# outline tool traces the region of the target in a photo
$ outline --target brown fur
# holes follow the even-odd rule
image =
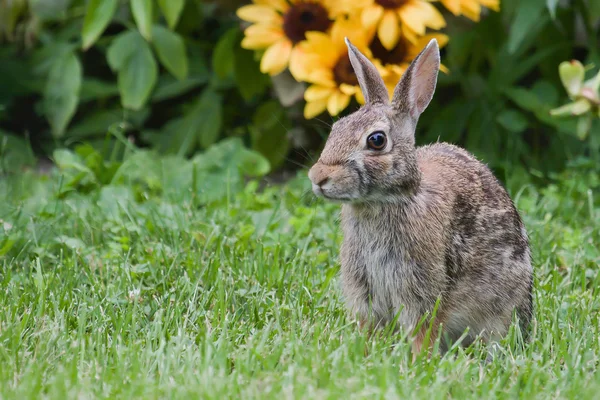
[[[400,325],[415,336],[413,351],[420,352],[427,327],[415,330],[422,316],[431,314],[438,298],[440,302],[429,343],[433,342],[441,324],[443,349],[469,329],[465,344],[471,343],[479,334],[486,340],[495,340],[506,334],[515,310],[524,329],[529,323],[532,313],[532,271],[529,246],[525,229],[510,197],[488,168],[463,149],[449,144],[441,143],[415,148],[414,133],[418,118],[433,96],[439,65],[439,53],[436,42],[432,41],[410,66],[397,87],[391,104],[383,96],[383,83],[372,64],[349,43],[349,52],[363,92],[368,92],[370,101],[357,112],[336,122],[320,158],[309,173],[316,194],[342,203],[342,227],[344,238],[340,253],[343,291],[349,310],[370,329],[389,323],[399,314]],[[369,150],[366,145],[367,136],[374,131],[383,131],[389,141],[382,151]]]

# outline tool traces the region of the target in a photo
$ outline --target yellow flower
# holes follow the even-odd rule
[[[345,0],[354,5],[356,11],[360,13],[363,25],[368,28],[376,27],[378,38],[386,49],[391,50],[398,42],[402,35],[412,42],[416,42],[419,36],[423,36],[428,28],[439,30],[447,25],[441,13],[427,0]]]
[[[402,38],[393,49],[389,50],[385,48],[377,37],[369,44],[369,49],[372,54],[373,63],[381,74],[391,99],[395,88],[401,77],[410,64],[429,42],[433,38],[437,39],[440,48],[444,47],[448,42],[448,36],[444,34],[428,34],[417,39],[416,44]],[[442,64],[439,68],[446,73],[447,70]]]
[[[480,21],[481,7],[482,5],[495,11],[499,11],[500,7],[500,0],[440,0],[445,7],[452,13],[457,16],[461,14],[476,22]]]
[[[237,11],[238,17],[253,24],[245,30],[245,36],[241,44],[244,48],[254,50],[265,50],[261,60],[260,68],[262,72],[274,75],[281,73],[288,65],[295,44],[305,39],[306,32],[313,31],[326,32],[332,24],[332,20],[344,11],[337,0],[253,0],[254,4],[241,7]]]
[[[306,105],[304,111],[305,118],[310,119],[320,114],[326,110],[334,117],[347,107],[351,99],[355,97],[360,103],[364,103],[364,98],[359,88],[357,79],[349,59],[347,47],[343,38],[348,37],[352,43],[364,53],[369,54],[368,46],[369,36],[357,18],[346,19],[340,17],[332,26],[330,34],[319,32],[307,32],[306,40],[298,44],[297,60],[290,65],[290,70],[297,80],[302,80],[311,84],[305,92]]]

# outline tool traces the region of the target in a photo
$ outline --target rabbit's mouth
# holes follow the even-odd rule
[[[349,202],[356,202],[359,198],[357,193],[348,193],[344,192],[340,193],[338,192],[339,188],[335,188],[327,183],[319,185],[313,183],[312,186],[313,193],[318,197],[321,197],[329,201],[346,203]]]

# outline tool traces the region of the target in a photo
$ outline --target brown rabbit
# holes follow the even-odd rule
[[[524,335],[532,317],[532,270],[527,232],[510,197],[489,169],[464,149],[443,142],[415,148],[415,130],[419,117],[428,105],[434,93],[440,63],[438,45],[434,38],[411,64],[396,87],[391,102],[382,79],[373,64],[346,39],[350,59],[366,101],[359,110],[335,123],[320,158],[308,173],[315,194],[342,203],[342,227],[344,238],[341,250],[342,289],[349,311],[370,329],[385,325],[397,317],[400,325],[414,336],[413,353],[420,352],[429,324],[423,324],[417,332],[417,326],[424,316],[431,315],[439,297],[440,302],[432,328],[432,344],[439,329],[442,352],[468,329],[462,344],[468,346],[477,336],[488,342],[497,340],[507,333],[515,310]]]

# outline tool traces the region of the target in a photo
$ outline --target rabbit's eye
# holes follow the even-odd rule
[[[382,131],[376,131],[368,136],[367,139],[367,147],[373,150],[382,150],[385,146],[387,142],[387,139],[385,135]]]

